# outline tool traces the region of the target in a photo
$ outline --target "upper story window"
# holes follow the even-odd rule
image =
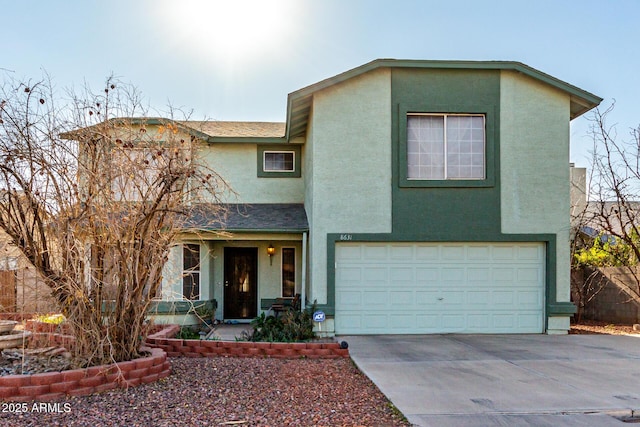
[[[301,178],[301,144],[261,144],[257,146],[257,176],[260,178]]]
[[[264,151],[263,154],[264,157],[263,162],[263,170],[266,172],[295,172],[295,151]]]
[[[485,116],[478,114],[407,114],[407,179],[412,180],[484,180],[486,176],[485,147]]]

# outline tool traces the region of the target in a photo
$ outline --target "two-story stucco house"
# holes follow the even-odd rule
[[[190,219],[190,228],[198,233],[183,233],[165,268],[162,299],[218,300],[218,319],[247,321],[269,307],[274,298],[299,295],[307,305],[315,301],[328,317],[321,329],[338,334],[431,333],[566,333],[574,307],[570,302],[569,267],[569,122],[601,103],[599,97],[517,62],[420,61],[383,59],[375,61],[291,93],[285,123],[214,122],[181,122],[182,126],[199,130],[199,148],[235,191],[224,227],[217,227],[202,213]]]

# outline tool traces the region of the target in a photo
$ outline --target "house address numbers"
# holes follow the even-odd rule
[[[349,241],[353,240],[353,235],[351,234],[340,234],[339,239],[341,241]]]

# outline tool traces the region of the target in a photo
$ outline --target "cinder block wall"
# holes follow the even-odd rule
[[[586,319],[614,323],[629,324],[640,323],[640,303],[633,299],[631,289],[637,286],[632,274],[625,268],[615,268],[611,267],[597,270],[594,280],[601,283],[602,288],[598,293],[593,300],[587,303],[583,316]],[[577,274],[572,274],[572,280],[585,280]]]

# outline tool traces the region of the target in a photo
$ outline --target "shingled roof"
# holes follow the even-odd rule
[[[188,217],[183,224],[183,228],[205,231],[254,232],[299,233],[309,229],[306,213],[303,204],[288,204],[267,203],[263,204],[226,204],[215,207],[209,207],[202,205],[193,208]]]
[[[250,122],[228,121],[182,121],[178,123],[213,137],[243,138],[248,137],[271,138],[280,138],[284,137],[285,131],[285,122]]]

